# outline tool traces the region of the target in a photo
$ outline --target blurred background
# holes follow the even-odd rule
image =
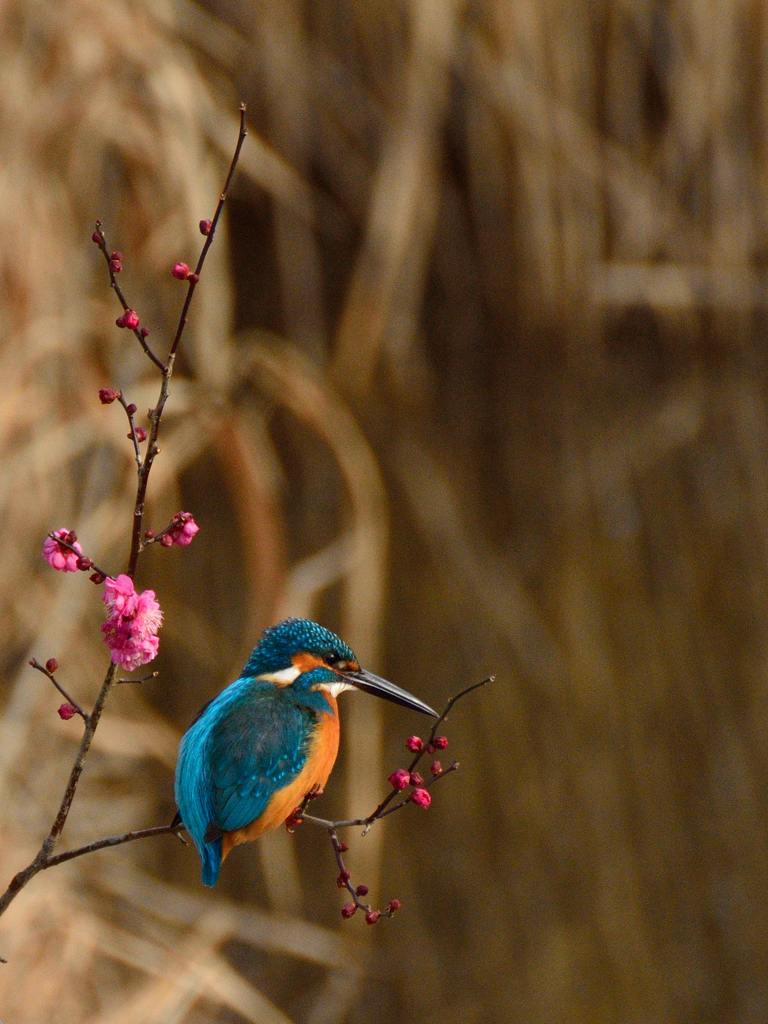
[[[461,771],[441,785],[428,813],[411,808],[351,842],[349,866],[379,904],[399,896],[403,913],[375,928],[342,920],[330,844],[308,827],[235,850],[213,892],[202,889],[197,855],[168,836],[81,859],[35,878],[0,923],[0,1015],[7,1024],[337,1024],[380,1021],[640,1024],[768,1020],[768,616],[768,146],[768,16],[759,2],[471,0],[1,0],[0,7],[0,673],[0,861],[3,884],[35,854],[57,808],[81,730],[56,716],[59,699],[27,659],[56,657],[76,700],[93,701],[106,667],[99,593],[84,577],[53,573],[39,555],[49,529],[74,528],[89,556],[118,571],[127,557],[135,471],[121,411],[98,404],[97,388],[119,385],[142,412],[157,400],[158,374],[131,337],[113,326],[119,310],[90,236],[96,216],[125,261],[121,284],[164,355],[184,296],[169,270],[178,259],[194,264],[236,140],[238,101],[248,102],[249,133],[227,215],[198,288],[150,486],[149,523],[160,530],[180,508],[193,512],[202,530],[189,550],[149,549],[138,582],[156,589],[165,613],[157,681],[114,691],[64,837],[66,845],[171,820],[176,743],[198,706],[235,677],[264,627],[290,614],[309,615],[341,633],[364,663],[438,707],[455,691],[496,671],[497,682],[459,706],[446,729]],[[318,814],[366,814],[385,791],[385,775],[404,763],[403,739],[425,722],[361,694],[341,698],[343,752]]]

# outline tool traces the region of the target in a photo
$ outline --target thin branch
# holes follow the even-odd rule
[[[184,826],[162,825],[129,832],[101,839],[71,850],[65,851],[49,858],[43,868],[46,869],[102,849],[114,847],[136,840],[164,835],[174,835],[185,845],[189,845],[180,833]]]
[[[159,671],[156,670],[146,675],[138,678],[121,678],[116,680],[116,684],[140,684],[146,682],[159,676]]]
[[[208,251],[212,243],[219,220],[235,173],[243,143],[247,134],[245,117],[246,111],[245,103],[240,103],[240,126],[238,140],[223,190],[220,196],[215,213],[194,273],[189,279],[188,291],[175,337],[170,350],[170,358],[175,355],[187,322],[187,316],[194,292],[203,268]]]
[[[49,671],[47,667],[41,664],[34,658],[29,661],[30,666],[39,671],[47,677],[75,710],[83,719],[87,723],[89,718],[88,714],[79,705],[56,680],[54,674]]]
[[[119,391],[117,396],[119,401],[126,413],[129,422],[130,430],[130,436],[133,442],[136,462],[138,471],[141,472],[142,464],[141,456],[134,418],[136,407],[133,403],[127,403],[122,392],[123,391]]]
[[[116,275],[111,266],[111,256],[108,250],[106,241],[101,222],[97,220],[95,226],[99,241],[98,245],[104,256],[107,264],[111,286],[115,292],[121,304],[124,311],[129,311],[130,307],[117,280]],[[154,353],[146,342],[146,333],[142,333],[142,328],[136,327],[133,331],[143,350],[161,371],[164,369],[164,364]]]
[[[85,557],[81,553],[74,545],[58,537],[55,532],[49,532],[48,537],[52,539],[60,546],[81,557]],[[109,578],[114,579],[114,576],[99,567],[89,558],[87,568],[85,571],[92,570],[105,578]]]

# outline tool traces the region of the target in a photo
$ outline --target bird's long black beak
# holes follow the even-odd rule
[[[421,700],[390,682],[362,669],[340,673],[344,679],[359,689],[385,699],[402,706],[435,717],[439,717],[435,711]]]

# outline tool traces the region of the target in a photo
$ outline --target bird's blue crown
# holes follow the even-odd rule
[[[242,673],[243,677],[251,677],[266,673],[280,671],[291,666],[292,656],[299,652],[305,652],[322,657],[331,652],[337,660],[356,661],[355,656],[351,649],[336,635],[325,627],[306,619],[290,618],[264,631],[263,637],[251,654]]]

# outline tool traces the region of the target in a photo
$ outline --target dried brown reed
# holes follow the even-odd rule
[[[139,408],[150,403],[149,366],[111,327],[115,314],[86,240],[98,214],[123,252],[132,299],[162,340],[178,299],[166,268],[187,254],[220,178],[241,93],[254,113],[231,221],[231,265],[222,244],[200,297],[183,378],[174,385],[152,499],[157,522],[190,503],[204,528],[185,568],[166,556],[151,563],[167,615],[158,685],[117,695],[67,839],[74,841],[170,817],[170,775],[178,733],[200,702],[233,677],[263,624],[290,613],[323,616],[361,656],[436,705],[463,682],[497,670],[501,681],[449,732],[464,773],[417,825],[405,817],[353,847],[355,873],[404,897],[405,911],[392,928],[338,931],[321,837],[275,835],[228,861],[220,892],[202,893],[193,853],[169,844],[97,855],[38,878],[2,922],[0,1017],[15,1022],[369,1021],[702,1022],[763,1021],[768,1003],[766,776],[768,429],[764,344],[766,19],[749,4],[579,4],[444,0],[229,3],[6,0],[0,7],[0,429],[2,725],[0,859],[8,876],[28,858],[49,818],[73,744],[44,687],[19,664],[56,655],[83,701],[103,668],[94,595],[78,581],[38,572],[41,537],[59,523],[75,528],[98,560],[116,559],[126,546],[131,465],[122,424],[93,403],[104,382],[127,386]],[[362,698],[343,706],[346,748],[327,798],[358,814],[376,799],[380,777],[399,760],[403,717]]]

